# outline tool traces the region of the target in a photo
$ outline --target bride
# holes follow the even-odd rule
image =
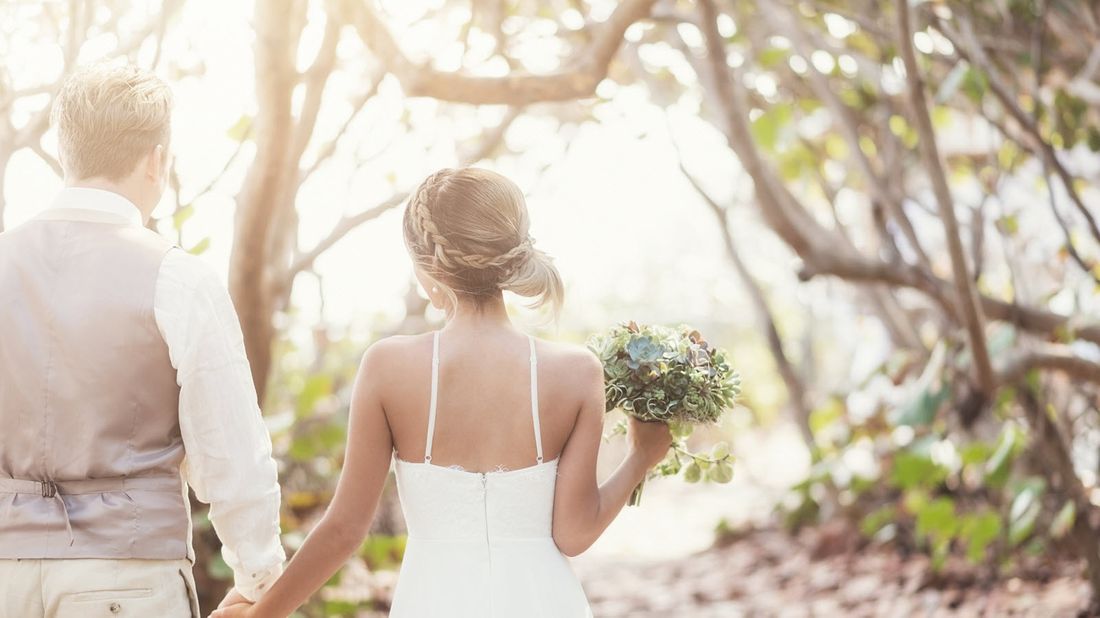
[[[346,457],[334,500],[276,584],[254,605],[238,604],[215,611],[214,618],[287,616],[319,589],[357,549],[368,532],[392,459],[409,535],[390,617],[527,617],[566,618],[592,616],[585,595],[565,557],[583,553],[609,525],[647,471],[664,457],[671,441],[667,426],[630,421],[627,456],[604,484],[597,483],[596,466],[605,409],[602,365],[584,348],[533,339],[510,324],[501,293],[506,289],[558,310],[563,298],[562,282],[549,257],[533,246],[525,200],[517,186],[498,174],[482,169],[443,169],[423,181],[404,213],[404,237],[419,280],[434,306],[446,310],[447,322],[440,331],[416,336],[387,338],[372,345],[363,358],[352,394]]]

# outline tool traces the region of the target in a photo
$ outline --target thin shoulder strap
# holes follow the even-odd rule
[[[429,412],[424,461],[431,462],[431,456],[435,425],[437,403],[439,356],[439,343],[440,333],[436,331],[433,337],[433,346],[431,370],[431,386]]]
[[[537,459],[537,463],[543,463],[543,452],[539,412],[537,378],[537,363],[535,339],[529,335],[530,351],[530,366],[531,404]]]

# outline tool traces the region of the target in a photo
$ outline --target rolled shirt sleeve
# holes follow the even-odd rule
[[[179,417],[185,453],[182,473],[199,500],[210,505],[209,518],[223,545],[222,556],[232,570],[238,592],[255,602],[282,573],[285,554],[281,544],[279,521],[280,491],[270,438],[259,409],[238,318],[228,293],[215,272],[193,255],[174,249],[165,257],[158,277],[154,307],[156,322],[168,346],[172,364],[176,369],[180,388]]]

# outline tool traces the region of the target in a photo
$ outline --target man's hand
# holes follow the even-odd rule
[[[218,609],[226,608],[232,605],[241,604],[250,604],[253,602],[246,598],[235,588],[231,588],[223,600],[218,604]]]

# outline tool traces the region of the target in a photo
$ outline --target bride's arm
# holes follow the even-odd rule
[[[585,394],[574,428],[563,450],[559,464],[553,516],[553,537],[558,548],[567,556],[575,556],[586,550],[604,531],[626,503],[635,486],[642,481],[647,471],[663,459],[672,441],[667,425],[660,423],[643,423],[630,419],[628,427],[628,453],[614,473],[602,484],[597,483],[596,472],[597,457],[602,437],[605,402],[603,368],[598,358],[589,353],[581,367],[580,386]]]
[[[391,436],[381,403],[379,386],[385,379],[385,362],[379,358],[382,346],[375,344],[364,356],[353,388],[345,460],[334,498],[322,519],[290,561],[284,573],[252,609],[252,615],[266,617],[287,616],[303,603],[329,579],[360,546],[369,529],[388,473],[393,446]]]

